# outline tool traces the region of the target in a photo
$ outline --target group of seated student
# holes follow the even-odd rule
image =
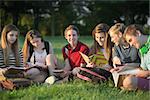
[[[121,23],[118,23],[114,25],[109,29],[109,34],[111,38],[111,41],[115,44],[112,51],[113,51],[112,56],[113,66],[115,66],[116,68],[111,69],[111,71],[117,70],[121,70],[123,67],[127,66],[138,67],[140,64],[140,59],[138,49],[134,48],[136,47],[130,46],[130,44],[126,42],[125,37],[124,39],[123,34],[125,29],[125,25]],[[116,67],[118,65],[125,65],[121,67]]]
[[[67,81],[69,76],[71,73],[75,75],[80,71],[79,67],[90,67],[92,68],[99,67],[111,72],[118,71],[122,70],[124,67],[129,66],[134,68],[138,68],[141,70],[135,75],[128,75],[123,81],[123,87],[127,90],[134,90],[138,89],[145,90],[150,90],[150,81],[148,78],[150,75],[150,36],[144,34],[142,28],[137,25],[133,24],[126,27],[123,23],[117,23],[110,27],[104,23],[100,23],[94,28],[92,32],[93,42],[92,46],[89,49],[88,46],[83,43],[79,41],[79,32],[78,28],[74,25],[70,25],[66,28],[64,32],[64,36],[68,43],[62,49],[62,53],[64,60],[64,64],[60,64],[57,58],[54,54],[52,44],[44,40],[39,32],[35,30],[30,30],[26,35],[26,36],[22,50],[22,53],[20,49],[19,50],[18,39],[19,31],[15,25],[9,24],[4,27],[1,35],[0,54],[0,70],[7,70],[7,67],[12,66],[26,67],[27,69],[22,73],[23,77],[31,80],[36,83],[44,83],[47,78],[53,76],[54,81],[58,81],[63,82]],[[88,56],[93,56],[91,60],[91,64],[87,65],[84,60],[80,53],[81,52]],[[55,73],[55,71],[60,70],[64,73]]]

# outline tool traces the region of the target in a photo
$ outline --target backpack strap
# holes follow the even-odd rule
[[[101,79],[107,80],[105,77],[98,74],[92,71],[82,67],[79,67],[79,69],[89,73],[95,76],[96,76]]]
[[[85,76],[78,73],[77,72],[77,77],[84,80],[89,81],[93,81],[91,79]]]
[[[45,48],[43,49],[46,49],[47,55],[49,54],[49,50],[50,46],[49,47],[49,42],[45,41],[44,42]]]
[[[34,52],[33,47],[32,45],[29,45],[30,49],[29,47],[29,55],[28,62],[30,62],[30,59],[33,53]],[[50,46],[49,48],[49,42],[45,41],[44,40],[44,44],[45,48],[43,49],[46,49],[46,53],[49,54],[49,50]],[[34,61],[35,63],[35,58]]]

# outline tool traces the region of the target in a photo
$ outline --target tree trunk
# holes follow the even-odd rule
[[[39,13],[39,12],[37,8],[35,8],[34,11],[34,23],[33,28],[37,30],[38,30],[39,20],[40,22]]]
[[[13,20],[13,24],[17,26],[18,26],[18,21],[19,17],[18,16],[18,11],[17,13],[16,11],[12,13]]]
[[[51,36],[55,36],[55,17],[54,12],[51,16]]]

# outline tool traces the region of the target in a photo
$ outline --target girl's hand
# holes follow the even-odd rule
[[[97,66],[95,64],[91,62],[92,63],[88,63],[86,66],[86,67],[90,67],[93,68]]]
[[[27,63],[25,63],[24,66],[25,68],[29,68],[31,66]]]
[[[37,62],[36,61],[35,66],[43,67],[41,68],[47,68],[47,66],[46,65],[42,63]]]

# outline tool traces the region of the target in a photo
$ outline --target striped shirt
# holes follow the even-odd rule
[[[106,64],[108,63],[108,62],[103,53],[104,52],[97,52],[97,53],[90,56],[91,61],[97,66],[102,67]]]
[[[8,66],[16,66],[16,62],[14,54],[9,54],[9,62]],[[4,60],[3,51],[0,47],[0,68],[4,68],[5,67]],[[19,50],[19,54],[20,60],[19,58],[20,62],[19,60],[20,64],[20,67],[23,67],[23,55],[21,51],[22,50]]]

